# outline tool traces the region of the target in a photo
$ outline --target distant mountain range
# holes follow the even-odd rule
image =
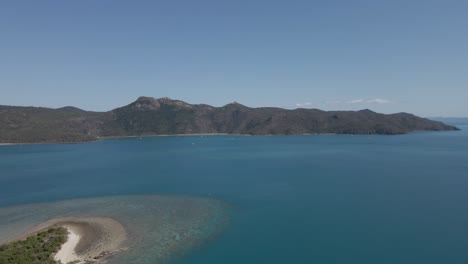
[[[56,143],[93,141],[102,138],[111,137],[189,134],[228,134],[263,135],[288,135],[330,133],[343,134],[401,134],[416,131],[432,131],[457,130],[457,128],[440,122],[418,117],[408,113],[386,114],[380,114],[369,110],[353,111],[323,111],[316,109],[300,109],[290,110],[271,107],[252,108],[236,103],[232,103],[219,108],[203,104],[191,104],[178,100],[163,98],[140,97],[135,102],[108,112],[97,112],[85,111],[75,107],[66,107],[55,109],[35,107],[0,106],[0,143]]]

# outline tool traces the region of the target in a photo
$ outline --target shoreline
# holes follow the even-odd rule
[[[106,258],[114,255],[127,249],[123,247],[128,236],[127,232],[123,225],[111,218],[101,217],[67,217],[63,218],[58,218],[49,220],[34,227],[30,230],[14,239],[1,244],[6,244],[25,239],[49,228],[53,226],[60,226],[66,228],[68,232],[67,241],[62,245],[58,252],[53,256],[54,260],[59,261],[63,264],[72,263],[76,264],[95,263],[105,263]]]
[[[64,226],[66,225],[62,226],[67,229],[68,233],[67,237],[67,241],[63,244],[62,245],[60,249],[54,256],[54,260],[64,264],[72,262],[78,262],[84,261],[78,257],[75,251],[76,248],[81,239],[81,235],[72,227],[74,226]]]
[[[249,134],[239,134],[219,133],[190,133],[188,134],[159,134],[151,135],[131,136],[112,136],[98,137],[96,141],[111,139],[116,139],[135,138],[140,138],[161,137],[184,137],[205,136],[253,136]]]
[[[45,145],[50,144],[54,145],[71,144],[81,144],[92,143],[112,139],[140,138],[161,137],[183,137],[206,136],[274,136],[272,135],[260,135],[240,134],[218,133],[193,133],[191,134],[158,134],[152,135],[130,136],[110,136],[98,137],[94,140],[87,141],[65,142],[29,142],[7,143],[0,143],[0,148],[1,146],[24,145]]]
[[[130,136],[113,136],[99,137],[94,140],[88,141],[66,142],[37,142],[5,143],[0,143],[0,148],[1,146],[34,145],[49,145],[78,144],[85,144],[114,139],[124,139],[141,138],[164,137],[187,137],[206,136],[210,137],[219,136],[228,136],[251,137],[255,137],[260,136],[270,137],[279,136],[277,137],[286,136],[304,136],[327,135],[387,135],[385,134],[349,134],[327,133],[313,133],[293,134],[289,135],[283,134],[267,134],[263,135],[241,134],[217,133],[202,133],[198,134],[160,134],[152,135]]]
[[[188,137],[205,136],[210,137],[217,136],[221,136],[258,137],[272,137],[279,136],[277,137],[288,136],[311,136],[334,135],[332,136],[340,135],[363,136],[391,136],[406,135],[423,132],[423,133],[428,132],[428,133],[435,132],[450,132],[455,130],[440,130],[435,131],[425,130],[416,130],[403,133],[389,134],[382,133],[362,134],[336,133],[313,133],[291,134],[263,134],[259,135],[253,134],[241,134],[219,133],[200,133],[178,134],[159,134],[151,135],[129,136],[110,136],[98,137],[94,140],[87,141],[65,142],[30,142],[8,143],[0,143],[0,147],[4,146],[23,145],[45,145],[49,144],[53,145],[72,144],[80,144],[93,143],[113,139],[122,139],[141,138],[164,137]]]

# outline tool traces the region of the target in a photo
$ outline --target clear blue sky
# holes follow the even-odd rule
[[[0,104],[59,107],[66,105],[74,105],[89,110],[107,110],[130,103],[140,95],[177,98],[192,103],[206,103],[218,106],[234,101],[250,106],[311,107],[325,109],[359,109],[368,108],[385,113],[405,111],[425,116],[468,116],[468,1],[442,0],[387,0],[265,1],[253,0],[219,1],[190,0],[152,1],[83,0],[76,1],[18,0],[0,1]]]

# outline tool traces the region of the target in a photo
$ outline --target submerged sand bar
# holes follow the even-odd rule
[[[55,259],[65,263],[69,262],[73,263],[146,264],[160,264],[181,256],[191,249],[216,236],[227,221],[226,206],[221,202],[213,199],[182,196],[163,196],[147,195],[145,196],[123,196],[92,198],[7,207],[0,208],[0,244],[24,238],[51,226],[63,226],[69,231],[68,239],[56,254]]]

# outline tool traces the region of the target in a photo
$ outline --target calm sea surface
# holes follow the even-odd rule
[[[0,147],[0,206],[6,206],[89,197],[141,194],[162,194],[209,197],[224,201],[232,206],[232,219],[221,235],[178,260],[177,264],[313,263],[368,264],[385,263],[468,264],[468,122],[455,120],[451,122],[464,130],[455,132],[419,133],[397,136],[359,136],[333,135],[270,137],[216,136],[208,137],[162,137],[108,140],[95,143],[68,145],[24,145]]]

